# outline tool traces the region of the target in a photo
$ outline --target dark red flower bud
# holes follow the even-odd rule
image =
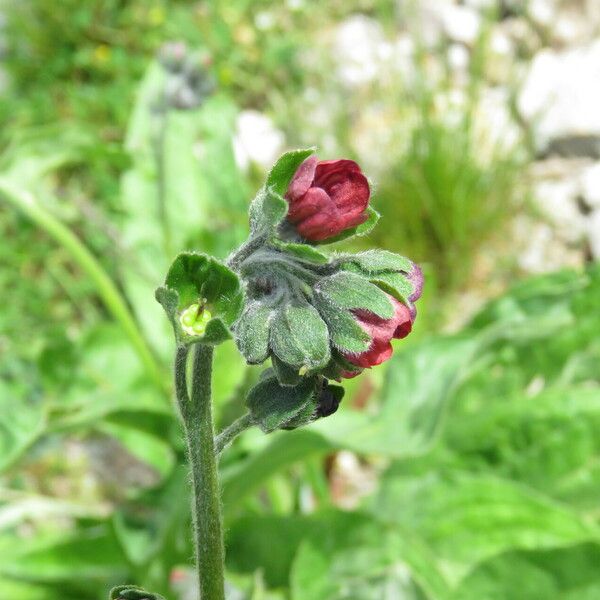
[[[368,182],[357,163],[346,159],[327,161],[320,161],[313,155],[304,161],[295,174],[288,188],[286,195],[289,205],[288,220],[295,225],[301,236],[310,241],[321,241],[335,236],[345,230],[362,224],[368,217],[366,210],[369,202],[370,190]]]
[[[378,365],[392,357],[393,349],[390,340],[404,338],[411,332],[414,319],[410,308],[388,294],[388,297],[394,306],[395,312],[393,317],[389,319],[383,319],[366,310],[357,310],[353,311],[357,321],[361,328],[368,333],[372,340],[369,349],[359,354],[344,354],[345,359],[358,367],[367,368]],[[350,373],[342,375],[347,377]],[[352,372],[351,376],[356,375]]]

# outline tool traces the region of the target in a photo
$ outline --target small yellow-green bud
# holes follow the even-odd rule
[[[180,323],[184,331],[191,336],[201,336],[205,333],[206,327],[212,316],[209,310],[197,303],[196,303],[189,306],[180,316]]]

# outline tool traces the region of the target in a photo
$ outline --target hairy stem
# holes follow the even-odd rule
[[[213,354],[212,347],[197,344],[194,356],[191,393],[188,394],[186,379],[186,366],[187,350],[178,348],[175,363],[175,383],[187,444],[192,476],[193,497],[194,537],[201,600],[224,600],[224,549],[219,484],[214,439],[211,398],[211,378]]]
[[[238,270],[242,262],[264,245],[266,238],[264,235],[257,235],[259,236],[251,237],[229,256],[226,262],[227,266],[234,270]]]
[[[215,452],[218,454],[241,433],[255,424],[249,412],[239,418],[222,431],[215,439]]]

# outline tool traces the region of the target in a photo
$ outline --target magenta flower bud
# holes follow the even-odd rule
[[[411,309],[388,294],[389,301],[393,304],[395,312],[391,319],[383,319],[366,310],[353,310],[358,325],[371,337],[371,344],[367,350],[359,354],[343,353],[344,358],[352,364],[362,368],[367,368],[381,364],[392,356],[393,350],[391,343],[391,339],[401,339],[405,337],[411,332],[414,319],[411,313]],[[345,377],[357,375],[355,373],[342,373]]]
[[[344,230],[358,226],[367,220],[367,211],[370,195],[369,183],[356,162],[345,159],[326,161],[320,161],[313,155],[305,160],[297,170],[288,188],[286,195],[289,204],[288,219],[294,225],[301,236],[310,241],[321,241],[338,235]]]

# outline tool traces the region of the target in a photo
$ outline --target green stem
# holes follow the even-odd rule
[[[219,434],[215,439],[215,452],[218,454],[241,433],[254,425],[253,419],[249,412],[232,423]]]
[[[135,320],[118,289],[95,257],[68,227],[38,204],[30,192],[16,187],[11,181],[0,177],[0,195],[8,202],[28,217],[37,225],[44,230],[68,251],[73,259],[94,283],[98,292],[107,309],[120,324],[127,335],[149,375],[160,388],[167,391],[167,386],[160,367],[139,330]]]
[[[233,270],[238,270],[242,262],[265,244],[266,239],[266,235],[259,235],[257,236],[252,236],[245,242],[233,253],[229,256],[225,264]]]
[[[215,450],[211,400],[211,377],[213,354],[212,347],[197,344],[194,356],[191,396],[188,392],[185,380],[187,350],[179,348],[177,352],[175,366],[175,380],[179,403],[187,444],[192,476],[193,493],[194,539],[201,600],[224,600],[224,550],[219,483]]]
[[[171,258],[172,252],[171,225],[169,217],[167,191],[166,147],[167,131],[169,112],[168,103],[163,98],[154,112],[155,124],[155,130],[152,136],[152,145],[156,169],[157,183],[157,195],[158,219],[161,225],[163,237],[163,248],[166,256]]]

